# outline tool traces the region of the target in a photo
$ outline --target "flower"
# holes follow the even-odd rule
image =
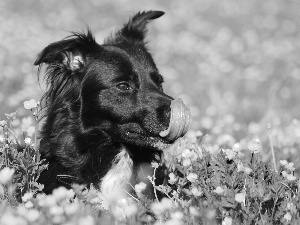
[[[57,188],[53,190],[53,191],[52,195],[57,202],[61,201],[62,200],[66,199],[66,198],[68,195],[68,191],[65,187],[61,186]]]
[[[0,224],[3,225],[10,225],[14,224],[19,225],[26,225],[28,224],[25,218],[19,217],[21,216],[16,216],[11,213],[5,213],[0,219]]]
[[[217,186],[215,190],[212,191],[218,194],[221,194],[225,191],[222,187],[218,186],[218,188]]]
[[[285,167],[287,169],[293,171],[295,170],[294,165],[295,164],[291,162],[291,163],[286,164]]]
[[[31,138],[28,137],[24,139],[25,145],[28,146],[31,144]]]
[[[4,185],[8,184],[12,179],[13,175],[15,171],[12,167],[12,169],[8,167],[3,168],[0,172],[0,183],[2,183]]]
[[[178,179],[178,178],[174,173],[170,173],[169,176],[170,180],[169,178],[169,183],[172,184],[174,184]]]
[[[25,208],[29,209],[34,207],[33,203],[30,201],[28,201],[24,204]]]
[[[244,172],[245,167],[244,166],[242,162],[240,160],[237,165],[237,172]]]
[[[49,209],[49,213],[52,215],[62,215],[64,212],[63,208],[60,206],[53,206]]]
[[[238,152],[242,149],[241,144],[239,143],[235,143],[232,148],[233,151]]]
[[[26,192],[22,197],[22,201],[25,202],[26,202],[33,198],[33,193],[31,192]]]
[[[260,152],[261,148],[261,144],[259,139],[257,138],[255,138],[248,142],[248,148],[251,152],[255,154],[259,152]]]
[[[40,215],[39,211],[38,211],[35,209],[31,209],[29,210],[28,211],[26,217],[28,221],[33,222],[37,221],[38,220]]]
[[[279,161],[282,166],[284,166],[288,164],[287,160],[281,160]]]
[[[171,209],[173,207],[173,203],[171,199],[167,198],[164,198],[160,201],[162,202],[156,202],[152,203],[151,208],[152,211],[157,215],[161,214],[162,213],[166,210]]]
[[[156,162],[151,162],[151,166],[156,169],[157,168],[159,167],[159,164]]]
[[[6,114],[4,115],[9,119],[13,120],[16,119],[16,115],[17,111],[14,112],[9,114],[4,113]]]
[[[196,187],[193,187],[191,191],[194,196],[196,197],[201,196],[203,192]]]
[[[183,166],[186,167],[191,165],[191,160],[189,158],[185,158],[182,163]]]
[[[179,220],[183,219],[184,216],[182,212],[176,211],[177,212],[173,212],[171,215],[171,218],[175,220]]]
[[[287,174],[286,177],[287,180],[292,181],[296,180],[297,178],[291,174]]]
[[[284,216],[284,220],[285,218],[288,222],[291,221],[292,217],[293,216],[289,213],[291,212],[287,212]]]
[[[234,157],[235,157],[237,153],[231,149],[226,149],[222,151],[225,153],[225,157],[230,160],[234,159]]]
[[[78,224],[79,225],[94,225],[95,223],[95,222],[92,216],[89,215],[85,217],[79,219]]]
[[[135,190],[137,193],[141,193],[144,189],[145,191],[146,186],[147,185],[143,182],[139,182],[141,183],[135,185]]]
[[[248,167],[246,167],[245,166],[244,171],[246,174],[250,174],[252,171],[252,169]]]
[[[24,108],[27,109],[32,109],[37,107],[38,106],[37,102],[33,99],[32,99],[28,101],[25,101],[24,104]]]
[[[134,215],[138,212],[138,207],[134,204],[130,204],[125,207],[124,208],[125,215],[128,217],[130,217]]]
[[[193,183],[194,182],[198,179],[198,178],[197,174],[193,173],[190,173],[187,177],[188,180]]]
[[[3,121],[0,121],[0,126],[5,127],[3,126],[7,125],[7,122],[5,120],[1,120]]]
[[[292,203],[287,203],[287,209],[292,213],[297,213],[297,207]]]
[[[235,200],[240,203],[244,202],[245,198],[245,196],[246,196],[244,192],[240,193],[237,193],[235,196]]]
[[[231,225],[232,223],[232,218],[228,216],[226,216],[222,222],[222,225]]]
[[[196,207],[192,206],[190,208],[189,206],[189,211],[191,215],[197,217],[201,215],[199,211]]]

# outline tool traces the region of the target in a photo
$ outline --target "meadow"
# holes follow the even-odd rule
[[[298,12],[300,1],[267,0],[263,1],[231,0],[151,1],[84,1],[53,1],[49,2],[6,0],[0,2],[0,66],[0,169],[0,224],[189,224],[299,224],[299,177],[300,121],[300,89],[299,38],[300,16]],[[38,126],[31,110],[25,108],[23,102],[32,99],[39,100],[43,92],[43,81],[39,83],[36,75],[37,71],[32,65],[37,54],[48,44],[68,36],[70,31],[84,30],[87,23],[94,32],[97,40],[100,44],[105,37],[118,28],[137,10],[159,9],[167,13],[149,26],[149,47],[165,80],[164,89],[170,96],[182,98],[192,112],[191,132],[165,152],[165,162],[169,169],[168,183],[156,188],[169,196],[160,203],[148,201],[143,194],[144,184],[134,187],[137,196],[123,200],[117,199],[107,202],[97,190],[74,187],[73,192],[62,189],[57,190],[52,196],[33,195],[43,188],[35,181],[42,167],[36,158],[37,148],[35,133]],[[16,152],[14,135],[26,147],[22,153]],[[153,181],[155,174],[149,181]]]

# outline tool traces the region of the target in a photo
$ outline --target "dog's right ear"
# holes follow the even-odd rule
[[[72,71],[77,71],[83,68],[86,63],[87,54],[90,50],[95,49],[96,46],[99,47],[89,29],[87,34],[79,33],[73,33],[73,35],[68,37],[64,40],[53,43],[46,47],[38,56],[33,65],[40,65],[44,63],[52,66],[56,66],[62,68],[62,67]]]

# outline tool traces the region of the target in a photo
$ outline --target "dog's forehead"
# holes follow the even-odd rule
[[[135,72],[140,73],[138,72],[149,73],[155,71],[157,71],[157,68],[155,64],[153,59],[148,51],[142,46],[114,46],[110,45],[112,46],[105,46],[105,49],[111,53],[112,54],[116,54],[121,58],[124,60],[129,62],[132,66],[135,71]]]

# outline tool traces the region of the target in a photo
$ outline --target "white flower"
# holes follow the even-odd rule
[[[162,213],[166,210],[171,209],[173,206],[173,201],[168,198],[164,198],[160,201],[162,202],[155,202],[151,204],[151,210],[157,215],[161,214]]]
[[[89,215],[85,217],[79,219],[78,224],[79,225],[94,225],[95,223],[95,222],[92,216]]]
[[[188,174],[187,178],[190,182],[194,183],[192,182],[195,182],[198,178],[197,174],[193,173],[189,173],[191,174]]]
[[[35,209],[32,209],[28,210],[26,217],[29,222],[34,222],[38,220],[40,215],[39,211],[38,211]]]
[[[222,225],[232,225],[232,218],[228,216],[226,216],[222,222]]]
[[[232,148],[233,151],[238,152],[242,149],[241,145],[239,143],[235,143]]]
[[[170,180],[169,178],[169,183],[172,184],[174,184],[178,179],[178,178],[174,173],[170,173],[169,176]]]
[[[191,151],[189,149],[185,149],[182,154],[182,157],[187,158],[191,157],[192,155]]]
[[[128,217],[130,217],[136,214],[138,210],[137,206],[135,204],[131,204],[125,207],[124,208],[125,215]]]
[[[201,196],[203,192],[196,187],[193,187],[191,191],[194,196],[196,197]]]
[[[26,192],[22,198],[22,201],[25,202],[26,202],[32,199],[33,197],[33,193],[31,192]]]
[[[281,160],[279,161],[282,166],[284,166],[288,164],[287,160]]]
[[[191,165],[191,160],[189,158],[185,158],[182,163],[183,166],[186,167]]]
[[[19,217],[21,216],[16,216],[10,213],[5,213],[0,219],[0,224],[3,225],[26,225],[28,224],[25,218]]]
[[[7,123],[5,120],[1,120],[3,121],[0,121],[0,126],[4,127]]]
[[[292,217],[293,216],[289,213],[291,212],[287,212],[284,216],[284,220],[285,218],[288,222],[291,221]]]
[[[52,206],[49,211],[50,214],[53,215],[62,215],[64,213],[64,209],[60,206]]]
[[[38,202],[41,207],[51,207],[56,205],[56,199],[51,195],[49,195],[43,198],[41,194],[40,196],[42,197],[37,197],[39,201],[40,202]]]
[[[8,167],[3,168],[0,172],[0,183],[2,183],[4,185],[8,184],[12,179],[13,177],[13,175],[15,171],[12,167],[12,169]]]
[[[183,219],[184,216],[182,212],[176,211],[177,212],[173,212],[171,215],[171,218],[175,220],[179,220]]]
[[[244,167],[243,163],[239,161],[237,167],[237,172],[244,172],[245,167]]]
[[[286,164],[285,167],[287,169],[293,171],[295,170],[294,165],[295,164],[291,162],[291,163]]]
[[[24,108],[27,109],[32,109],[37,107],[38,106],[37,102],[33,99],[32,99],[28,101],[25,101],[24,104]]]
[[[218,194],[221,194],[225,191],[222,187],[218,186],[218,188],[217,186],[215,190],[212,191]]]
[[[192,207],[189,207],[189,211],[191,215],[197,217],[201,215],[198,209],[197,210],[194,206],[190,206]]]
[[[252,169],[248,167],[246,167],[245,166],[244,171],[246,174],[250,174],[252,171]]]
[[[71,215],[76,213],[80,208],[78,204],[74,203],[72,204],[66,205],[64,208],[64,210],[67,215]]]
[[[257,138],[255,138],[248,142],[248,148],[251,152],[255,154],[259,152],[260,152],[261,148],[261,144],[259,139]]]
[[[151,162],[151,166],[156,169],[157,168],[159,167],[159,164],[156,162]]]
[[[25,208],[29,209],[34,207],[33,203],[30,201],[28,201],[24,204]]]
[[[28,146],[31,144],[31,138],[28,137],[24,139],[24,141],[27,147]]]
[[[146,186],[147,186],[144,182],[140,182],[140,183],[135,185],[135,190],[137,193],[141,193],[144,189],[145,191]]]
[[[286,177],[287,180],[292,181],[296,180],[297,178],[291,174],[287,174]]]
[[[222,151],[225,153],[225,157],[230,160],[233,160],[235,157],[237,153],[231,149],[226,149]]]
[[[246,196],[244,192],[240,193],[237,193],[235,196],[235,200],[240,203],[244,202],[245,198],[245,196]]]
[[[68,191],[65,187],[61,186],[62,187],[58,187],[58,188],[53,190],[52,196],[54,197],[57,202],[62,200],[66,199],[66,198],[68,195]]]

